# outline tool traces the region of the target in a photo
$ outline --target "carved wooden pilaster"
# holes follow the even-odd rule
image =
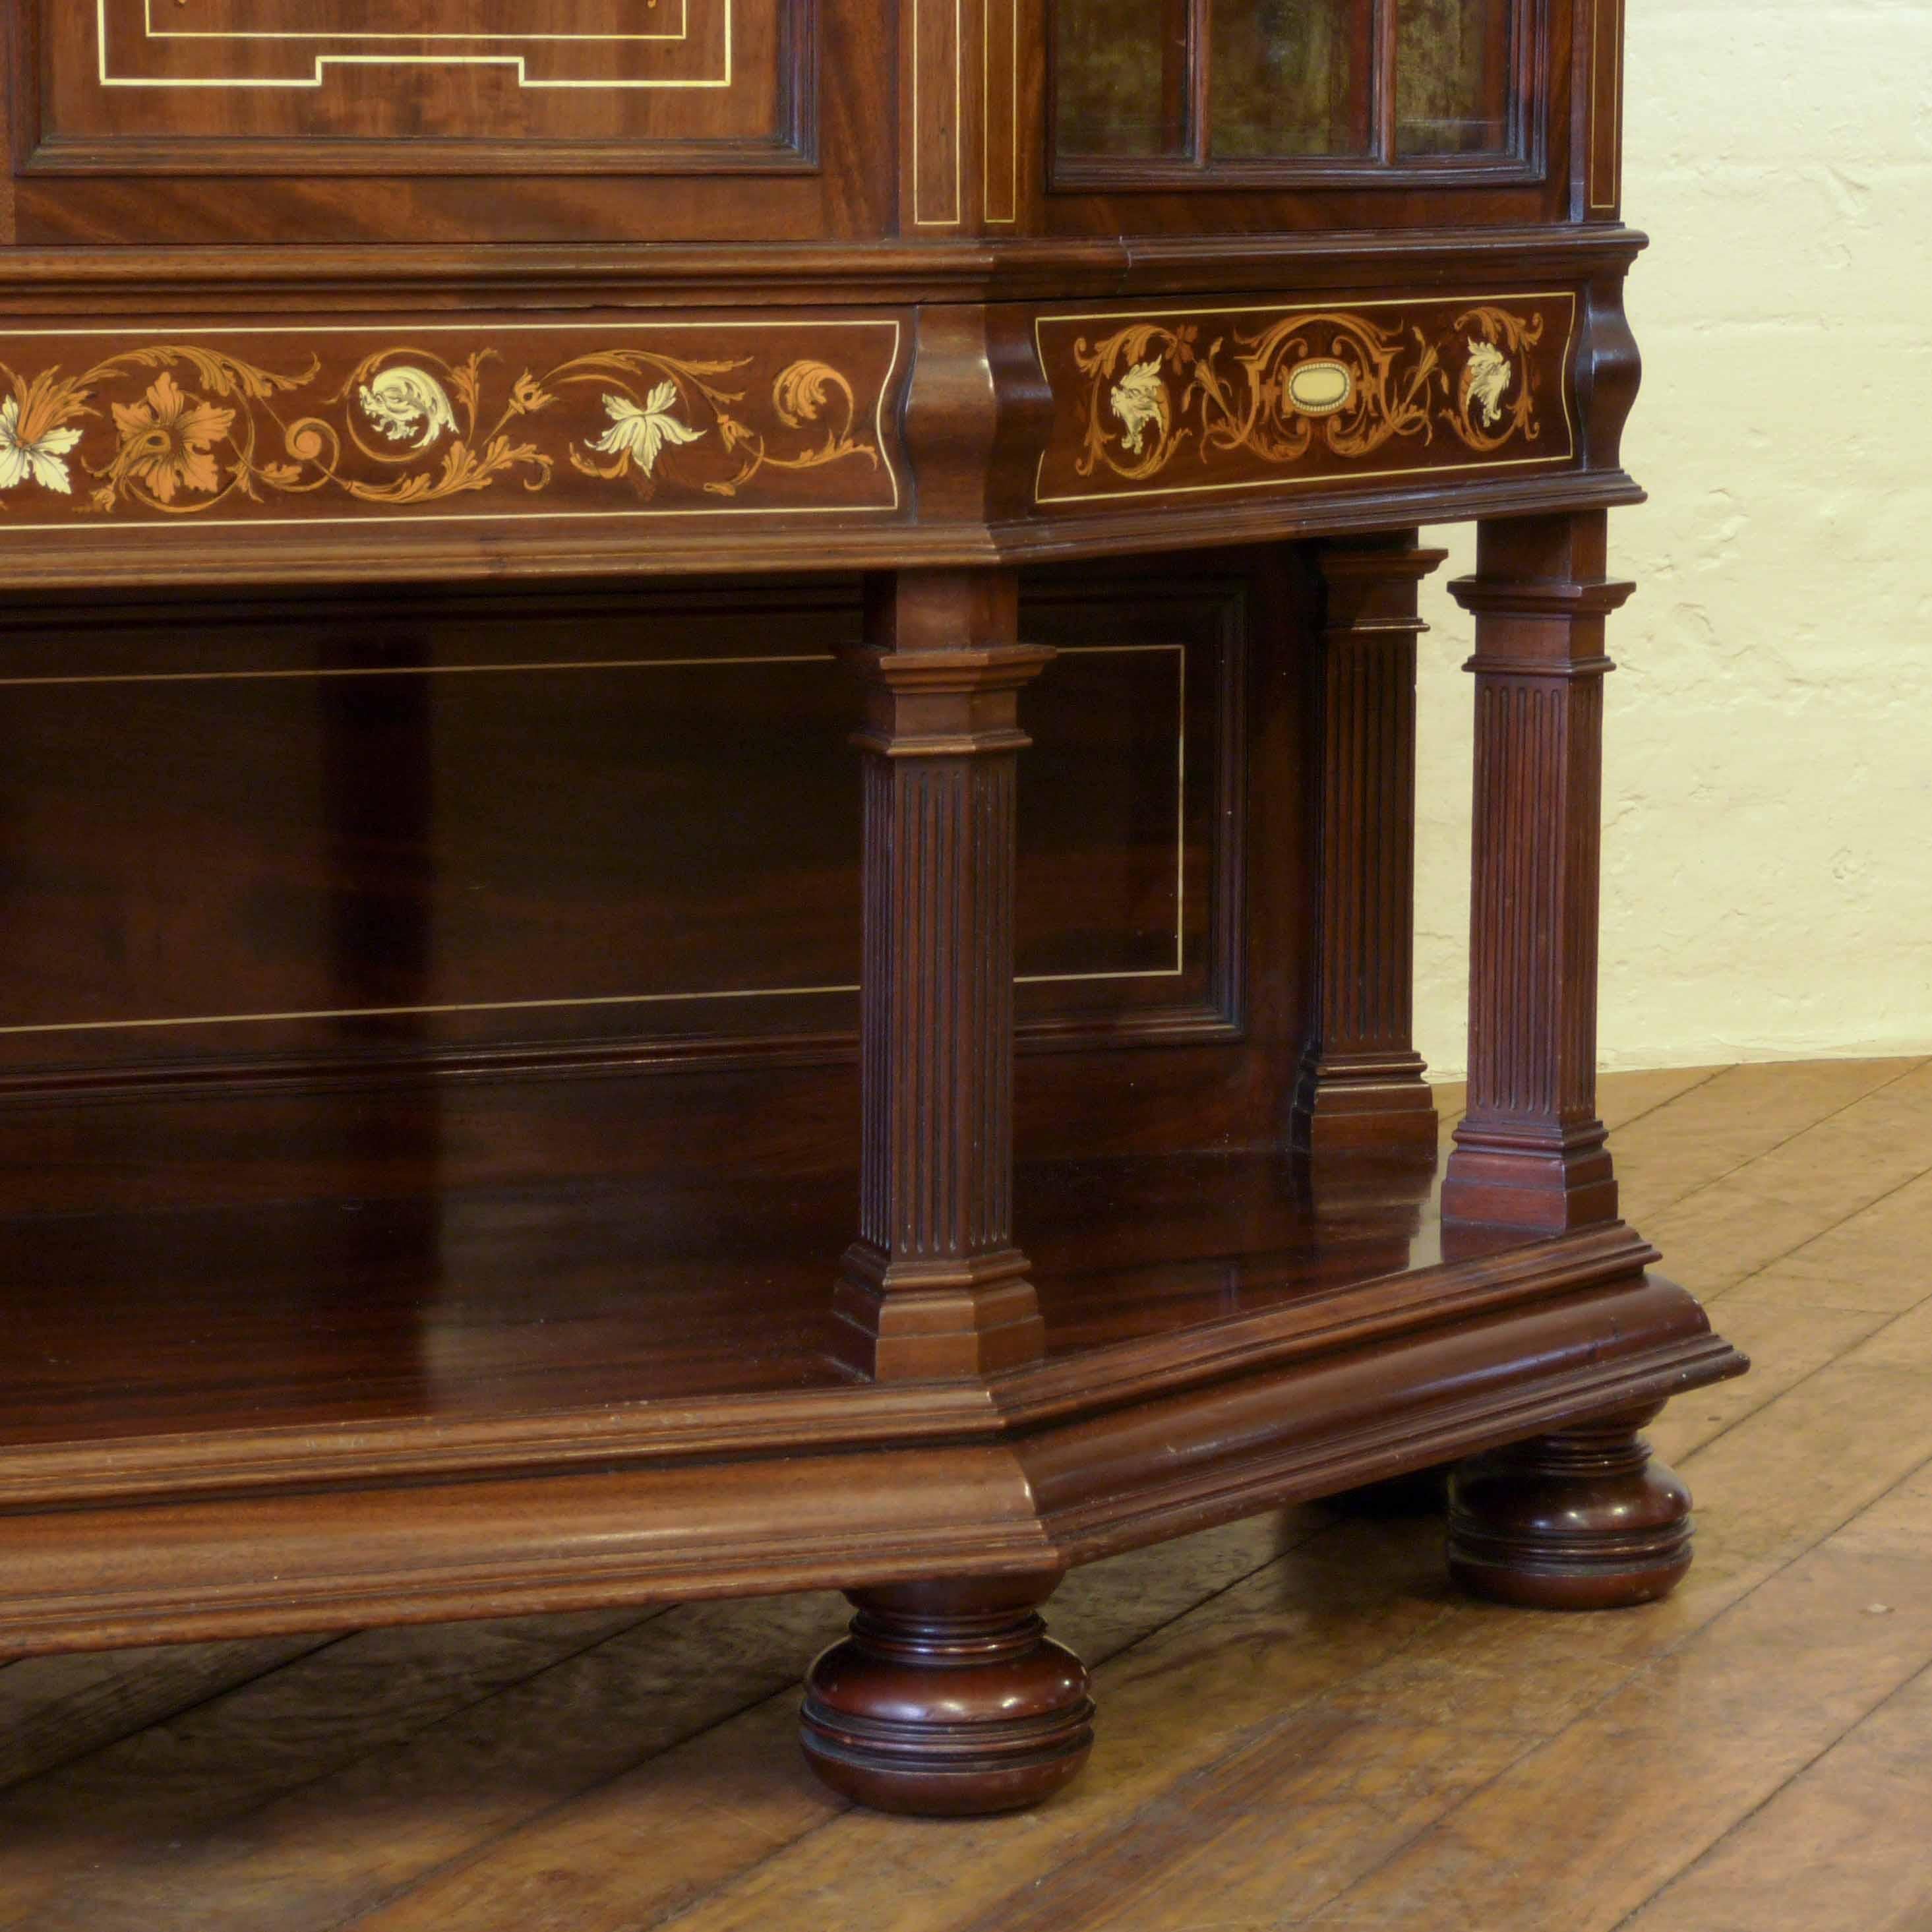
[[[1480,530],[1478,574],[1450,587],[1477,618],[1475,771],[1468,1116],[1457,1130],[1442,1195],[1444,1216],[1557,1231],[1616,1218],[1617,1192],[1594,1096],[1600,802],[1604,620],[1634,586],[1606,579],[1606,517],[1600,512],[1487,522]]]
[[[836,1298],[842,1359],[878,1378],[974,1376],[1037,1357],[1042,1342],[1038,1306],[1011,1228],[1016,753],[1029,742],[1017,726],[1017,696],[1052,653],[1014,642],[1018,588],[1009,572],[903,572],[876,580],[868,592],[868,724],[856,740],[866,754],[862,1058],[863,1132],[860,1237],[847,1253]]]
[[[1336,1146],[1435,1148],[1437,1120],[1412,1036],[1416,638],[1426,627],[1417,615],[1418,586],[1446,553],[1419,548],[1412,530],[1323,546],[1316,565],[1323,582],[1324,617],[1312,665],[1315,783],[1313,871],[1318,904],[1313,1013],[1301,1060],[1290,1124],[1292,1144],[1313,1152]]]

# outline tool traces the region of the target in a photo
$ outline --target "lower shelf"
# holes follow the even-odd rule
[[[1242,1154],[1063,1163],[1023,1168],[1018,1197],[1049,1336],[1047,1359],[982,1384],[863,1384],[834,1368],[823,1349],[832,1280],[856,1194],[850,1175],[668,1193],[626,1185],[20,1221],[0,1235],[10,1333],[0,1394],[0,1648],[99,1644],[950,1575],[1035,1572],[1518,1438],[1563,1420],[1665,1396],[1742,1368],[1686,1293],[1646,1271],[1652,1251],[1622,1223],[1552,1240],[1440,1225],[1430,1173],[1367,1161]]]

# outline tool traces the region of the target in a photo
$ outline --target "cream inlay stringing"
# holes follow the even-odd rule
[[[102,87],[258,89],[320,88],[330,68],[365,66],[484,66],[511,70],[520,87],[532,89],[728,88],[733,82],[734,0],[573,0],[563,28],[533,33],[519,24],[526,10],[516,0],[443,0],[435,10],[441,24],[428,32],[397,32],[395,9],[376,0],[95,0],[98,80]]]

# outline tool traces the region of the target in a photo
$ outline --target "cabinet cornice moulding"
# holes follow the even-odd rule
[[[484,298],[550,303],[759,300],[811,294],[822,302],[1022,295],[1037,289],[1064,295],[1227,290],[1232,274],[1249,288],[1343,288],[1373,281],[1424,288],[1522,268],[1539,274],[1586,276],[1624,270],[1648,242],[1642,233],[1618,225],[1459,230],[874,243],[511,245],[393,250],[385,247],[16,249],[0,253],[0,304],[52,308],[80,290],[96,301],[124,288],[147,313],[197,298],[298,301],[308,310],[392,299],[398,304],[472,306]]]

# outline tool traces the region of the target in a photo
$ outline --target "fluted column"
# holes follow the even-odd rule
[[[867,726],[856,740],[865,753],[863,991],[862,998],[862,1154],[859,1238],[847,1252],[836,1293],[840,1354],[850,1366],[880,1378],[973,1376],[1036,1358],[1042,1341],[1037,1304],[1012,1227],[1015,818],[1018,694],[1052,653],[1016,643],[1017,584],[1010,572],[934,572],[882,576],[868,587]]]
[[[1617,1192],[1594,1096],[1601,772],[1604,620],[1634,586],[1606,579],[1606,514],[1600,512],[1492,521],[1480,526],[1477,574],[1450,587],[1476,619],[1476,725],[1468,1115],[1456,1130],[1442,1196],[1444,1217],[1558,1232],[1616,1217]]]
[[[1418,615],[1418,586],[1446,554],[1419,548],[1413,530],[1323,545],[1316,554],[1324,611],[1318,644],[1311,660],[1316,938],[1312,1012],[1298,1074],[1291,1123],[1292,1144],[1305,1150],[1366,1146],[1436,1150],[1437,1120],[1412,1035],[1416,638],[1426,627]]]

